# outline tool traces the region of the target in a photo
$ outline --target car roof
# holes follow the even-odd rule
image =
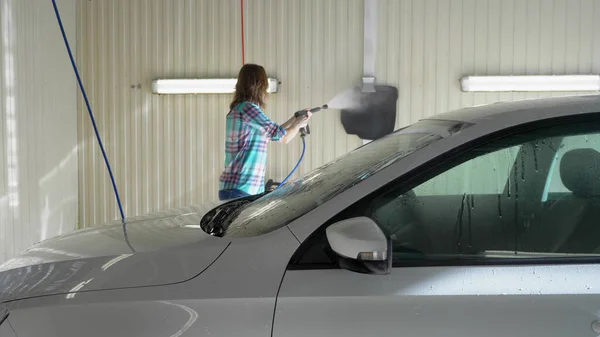
[[[528,99],[511,102],[502,102],[465,108],[439,114],[424,119],[429,120],[447,120],[463,122],[473,124],[477,124],[484,121],[502,124],[511,124],[518,114],[519,120],[523,121],[523,112],[527,111],[532,117],[538,116],[541,111],[546,118],[550,118],[596,112],[600,112],[600,94],[594,94],[592,95],[585,95]]]

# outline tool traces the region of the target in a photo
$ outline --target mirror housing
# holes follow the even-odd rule
[[[342,268],[355,272],[381,275],[390,273],[392,265],[392,249],[391,241],[374,221],[366,217],[357,217],[335,223],[326,228],[326,236],[332,251],[335,253],[337,261]]]

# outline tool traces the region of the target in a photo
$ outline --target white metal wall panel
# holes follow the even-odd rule
[[[404,126],[423,117],[462,107],[497,102],[575,93],[461,93],[459,79],[466,75],[575,74],[600,73],[600,19],[600,1],[596,0],[379,0],[379,26],[377,72],[378,82],[398,86],[399,92],[397,127]]]
[[[151,81],[156,78],[195,77],[235,77],[242,64],[240,0],[152,0],[104,1],[80,1],[78,8],[78,55],[83,77],[106,149],[115,174],[127,217],[169,208],[197,204],[217,198],[218,178],[223,167],[225,119],[231,97],[227,95],[175,96],[159,96],[151,94]],[[284,122],[298,109],[325,104],[337,91],[360,82],[362,60],[362,1],[314,1],[248,0],[245,5],[246,61],[264,65],[270,75],[282,81],[281,91],[271,97],[266,113],[275,121]],[[118,218],[118,211],[108,176],[84,106],[80,100],[79,117],[80,210],[85,226]],[[358,138],[346,135],[339,121],[339,112],[329,111],[314,117],[312,134],[308,139],[308,153],[299,173],[320,165],[360,145]],[[270,144],[267,177],[281,181],[296,162],[300,154],[300,139],[288,145]]]
[[[277,121],[283,122],[290,118],[293,112],[300,109],[323,105],[341,91],[359,83],[362,76],[363,5],[362,1],[354,0],[349,1],[343,0],[327,1],[315,0],[305,1],[249,0],[247,4],[247,62],[264,64],[269,74],[281,80],[282,84],[279,93],[271,97],[268,109],[269,114]],[[347,136],[340,121],[339,111],[325,110],[314,115],[311,124],[311,134],[307,139],[307,150],[305,158],[299,170],[299,175],[317,167],[359,146],[361,142],[356,136]],[[279,179],[283,179],[295,165],[301,153],[301,143],[298,139],[292,145],[270,144],[269,149],[270,157],[267,176]]]
[[[216,198],[219,174],[223,165],[224,118],[230,96],[155,96],[150,93],[150,80],[160,77],[234,77],[241,65],[240,0],[163,0],[93,1],[80,0],[78,8],[78,55],[84,78],[128,216],[204,202]],[[594,20],[600,13],[600,0],[379,0],[379,18],[377,46],[377,78],[379,83],[395,85],[399,90],[397,127],[404,126],[423,117],[460,107],[503,101],[563,94],[513,93],[461,93],[458,79],[465,75],[599,73],[600,67],[600,20]],[[359,0],[302,1],[246,0],[246,61],[264,64],[270,75],[282,81],[281,92],[272,96],[267,112],[276,121],[283,122],[297,109],[324,104],[338,91],[360,81],[362,69],[362,30],[363,2]],[[117,218],[118,214],[111,186],[82,102],[79,106],[80,168],[80,211],[85,225]],[[315,115],[306,158],[301,173],[333,159],[361,144],[358,138],[346,135],[339,121],[339,113],[331,111]],[[297,141],[290,145],[270,144],[267,178],[281,179],[294,165],[300,153],[300,145]]]
[[[76,82],[50,1],[24,0],[0,0],[0,264],[34,243],[75,229],[77,224],[77,129]],[[66,31],[75,46],[75,10],[76,4],[74,0],[58,0],[58,5],[61,10]]]
[[[540,97],[578,94],[576,93],[463,93],[460,89],[460,77],[468,75],[524,75],[537,74],[548,75],[600,73],[600,20],[595,20],[600,14],[600,0],[380,0],[380,13],[378,55],[378,80],[398,87],[400,91],[397,126],[400,127],[416,121],[423,117],[463,107],[503,101],[509,101]],[[480,172],[476,176],[486,180],[496,175],[498,181],[504,178],[509,157],[497,162],[484,164],[474,161],[455,170],[427,186],[427,193],[442,194],[463,193],[466,186],[474,186],[470,192],[489,186],[489,182],[473,180],[473,171]]]

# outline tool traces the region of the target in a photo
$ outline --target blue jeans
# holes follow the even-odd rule
[[[251,195],[247,193],[238,189],[229,189],[227,190],[220,190],[219,193],[219,200],[222,200],[220,201],[235,199],[248,196]]]

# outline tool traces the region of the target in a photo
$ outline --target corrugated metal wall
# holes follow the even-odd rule
[[[583,74],[600,73],[600,1],[596,0],[380,0],[380,13],[377,70],[378,80],[396,86],[400,89],[397,125],[401,127],[422,117],[462,107],[497,102],[567,94],[558,93],[461,93],[459,79],[466,75]]]
[[[75,80],[50,1],[26,0],[0,0],[0,263],[13,256],[34,243],[75,229],[77,222],[77,157],[76,92]],[[74,0],[59,0],[58,5],[61,10],[66,30],[75,45],[75,12],[76,4]]]
[[[600,11],[600,0],[379,0],[384,10],[380,12],[378,56],[377,68],[379,80],[397,86],[400,90],[397,126],[403,126],[424,117],[463,107],[496,102],[562,95],[575,93],[461,93],[459,79],[467,75],[521,75],[538,74],[547,75],[600,73]],[[468,162],[418,188],[416,193],[427,194],[496,193],[496,188],[504,185],[509,166],[514,160],[515,149],[502,151],[496,155]]]
[[[218,177],[223,167],[225,118],[230,100],[229,95],[185,96],[159,96],[151,94],[151,81],[156,78],[193,77],[235,77],[242,64],[241,47],[240,0],[235,0],[152,0],[104,1],[80,1],[78,8],[78,53],[82,74],[117,181],[127,217],[217,199]],[[267,113],[274,121],[285,122],[297,109],[324,104],[339,90],[358,82],[361,76],[362,54],[362,1],[304,1],[246,0],[246,61],[264,64],[270,76],[282,80],[281,91],[271,97]],[[85,224],[89,225],[117,218],[118,212],[110,183],[84,105],[79,103],[80,212]],[[357,138],[345,135],[337,112],[329,112],[315,116],[306,159],[299,171],[304,172],[354,148],[361,143]],[[301,151],[299,139],[288,145],[270,144],[267,178],[283,179],[296,162]]]
[[[117,179],[128,216],[206,201],[216,198],[218,176],[223,164],[224,117],[230,97],[216,96],[161,97],[150,94],[150,80],[160,77],[233,77],[241,65],[240,10],[238,0],[163,0],[95,1],[80,0],[78,10],[78,53],[83,75]],[[379,0],[377,71],[378,82],[397,86],[400,90],[397,126],[403,126],[422,117],[465,106],[542,96],[548,94],[474,94],[460,92],[459,80],[463,75],[600,73],[600,32],[600,0]],[[246,0],[246,35],[247,61],[264,64],[270,75],[282,80],[281,92],[273,96],[267,112],[275,121],[283,121],[298,108],[319,105],[329,100],[336,92],[360,81],[362,70],[362,36],[363,2],[359,0],[311,1]],[[84,109],[79,104],[80,168],[80,211],[86,225],[117,218],[118,213],[107,174]],[[302,173],[360,145],[359,139],[345,135],[336,111],[314,116],[307,158],[302,167]],[[281,180],[299,157],[300,145],[298,140],[292,145],[271,144],[268,176]]]

